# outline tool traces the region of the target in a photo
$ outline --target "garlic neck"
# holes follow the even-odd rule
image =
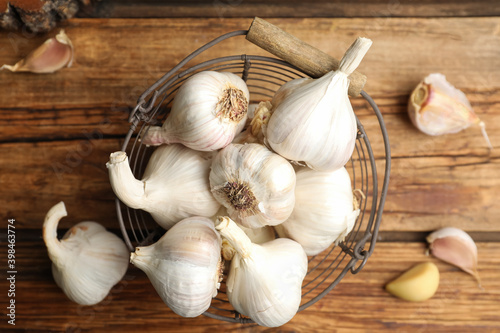
[[[236,223],[227,217],[217,217],[217,224],[216,228],[225,239],[229,242],[236,252],[240,255],[242,259],[248,258],[251,256],[252,248],[252,243],[250,239],[241,228],[238,227]]]
[[[61,262],[64,257],[65,259],[65,254],[63,246],[57,237],[57,230],[58,224],[61,218],[67,216],[67,212],[65,207],[64,202],[61,201],[50,209],[45,218],[43,226],[43,238],[45,243],[48,250],[49,256],[52,262],[56,265]]]
[[[144,182],[136,179],[131,170],[126,152],[121,151],[111,153],[109,162],[106,165],[109,171],[110,182],[115,193],[124,204],[134,209],[144,208],[145,184]]]

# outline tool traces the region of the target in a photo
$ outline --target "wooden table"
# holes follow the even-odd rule
[[[469,2],[435,1],[427,0],[419,6],[407,3],[376,1],[354,7],[338,2],[304,6],[297,2],[295,11],[282,1],[264,7],[255,1],[214,2],[209,5],[193,1],[179,7],[150,1],[143,4],[107,2],[106,18],[75,18],[61,24],[73,42],[76,52],[74,66],[50,75],[0,73],[0,201],[1,213],[0,304],[1,310],[0,331],[132,332],[149,331],[285,331],[289,332],[344,331],[494,332],[500,330],[500,165],[500,11],[495,1]],[[60,222],[61,233],[78,221],[95,220],[118,233],[118,225],[113,196],[105,166],[110,152],[119,150],[128,129],[127,115],[142,91],[196,48],[226,32],[248,28],[254,15],[265,17],[272,23],[338,59],[357,35],[370,37],[375,43],[358,70],[369,77],[365,87],[382,110],[391,142],[393,167],[387,201],[375,251],[359,274],[346,276],[332,292],[279,329],[226,323],[202,316],[186,320],[172,313],[158,297],[144,273],[131,266],[126,276],[102,303],[89,308],[71,303],[53,281],[48,257],[41,236],[43,219],[49,208],[63,199],[70,215]],[[494,149],[489,152],[478,128],[473,127],[456,134],[439,137],[426,136],[412,127],[406,112],[407,100],[411,91],[422,78],[431,72],[441,72],[468,96],[477,114],[486,124]],[[445,225],[465,229],[478,242],[481,289],[470,275],[425,254],[425,235]],[[433,261],[441,272],[440,286],[435,296],[426,302],[410,303],[394,298],[383,290],[384,284],[415,264],[424,261]],[[57,30],[42,36],[2,31],[0,35],[0,62],[13,64]],[[16,219],[16,326],[9,325],[5,314],[8,298],[6,239],[8,219]],[[383,168],[383,149],[374,118],[363,99],[355,98],[351,102],[371,138],[378,165]],[[230,54],[268,54],[242,40],[225,43],[201,56],[198,61]],[[103,11],[96,11],[93,16],[104,16]]]

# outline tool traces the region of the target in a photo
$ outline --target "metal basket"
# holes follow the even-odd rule
[[[378,120],[385,147],[385,171],[382,186],[380,190],[375,160],[368,138],[362,125],[357,118],[358,132],[354,153],[346,168],[350,173],[353,189],[359,189],[365,194],[360,203],[361,212],[353,229],[343,242],[336,246],[332,246],[318,255],[309,258],[308,272],[302,287],[302,300],[299,311],[315,303],[333,289],[348,272],[355,274],[360,271],[374,250],[388,186],[390,166],[390,154],[388,138],[382,116],[377,106],[364,90],[361,94],[373,110]],[[176,92],[185,80],[194,74],[205,70],[229,71],[241,76],[247,82],[252,102],[270,100],[277,89],[286,82],[293,79],[308,76],[298,68],[284,61],[274,58],[251,55],[235,55],[214,59],[183,69],[187,63],[209,48],[229,38],[246,35],[248,30],[240,30],[223,35],[200,48],[188,56],[141,95],[136,106],[130,114],[131,127],[125,138],[122,149],[127,153],[133,173],[140,180],[153,148],[142,145],[138,139],[153,125],[160,125],[167,115]],[[128,248],[132,251],[138,246],[152,243],[164,233],[146,212],[128,208],[117,199],[116,204],[119,224]],[[229,303],[225,291],[225,275],[218,294],[213,300],[210,308],[204,313],[206,316],[229,322],[252,323],[252,320],[241,315],[234,310]]]

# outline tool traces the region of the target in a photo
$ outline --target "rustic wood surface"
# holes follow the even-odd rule
[[[381,226],[381,235],[373,255],[358,275],[348,274],[331,293],[280,329],[270,329],[220,322],[209,318],[181,319],[162,304],[144,274],[131,267],[126,277],[102,304],[92,307],[81,307],[69,302],[52,280],[50,263],[41,239],[41,224],[48,209],[60,200],[65,201],[70,215],[61,221],[61,232],[81,220],[96,220],[117,232],[118,227],[113,196],[107,177],[106,162],[110,153],[120,148],[128,128],[128,113],[142,91],[196,48],[226,32],[248,28],[253,18],[98,19],[94,18],[71,19],[62,25],[73,42],[76,51],[74,66],[50,75],[0,73],[0,205],[1,209],[0,244],[5,247],[7,219],[16,218],[18,266],[16,290],[17,318],[15,327],[8,325],[5,314],[8,286],[5,278],[7,258],[0,258],[0,303],[3,310],[0,331],[81,332],[124,331],[276,331],[299,332],[324,331],[407,331],[492,332],[500,330],[500,209],[497,203],[500,181],[499,152],[500,130],[500,22],[497,17],[400,18],[384,16],[364,18],[272,18],[270,22],[338,59],[358,34],[371,38],[375,42],[358,70],[369,78],[364,89],[372,95],[383,113],[391,141],[393,164],[390,188]],[[489,152],[477,127],[444,137],[430,137],[416,131],[406,115],[406,103],[411,90],[423,77],[432,72],[440,72],[466,93],[479,117],[485,121],[494,149]],[[470,276],[449,265],[424,255],[425,245],[423,239],[427,233],[442,226],[455,226],[470,232],[479,242],[479,267],[484,289],[479,288]],[[383,285],[414,264],[426,260],[435,261],[441,272],[441,285],[435,297],[424,303],[407,303],[394,298],[383,290]],[[35,37],[23,32],[0,32],[0,63],[13,64],[57,31]],[[365,101],[356,97],[352,103],[371,140],[379,169],[383,169],[383,148],[376,121]],[[231,54],[268,54],[241,38],[219,44],[194,62]],[[446,6],[454,16],[489,15],[464,1],[457,8],[469,8],[468,15],[458,15],[454,6]]]

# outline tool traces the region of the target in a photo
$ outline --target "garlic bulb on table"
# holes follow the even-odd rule
[[[355,144],[357,132],[356,118],[347,93],[349,84],[348,76],[355,70],[373,42],[366,38],[358,38],[347,51],[342,59],[338,70],[329,72],[320,78],[312,80],[302,79],[286,93],[284,97],[276,96],[272,102],[274,109],[270,118],[265,134],[267,142],[273,150],[289,160],[303,162],[313,169],[321,171],[333,171],[345,165],[351,157]]]
[[[296,204],[291,216],[283,223],[274,227],[280,236],[290,238],[301,244],[308,256],[316,255],[326,249],[333,243],[337,243],[343,240],[352,229],[360,212],[353,194],[350,177],[347,170],[343,167],[335,171],[326,172],[318,171],[303,167],[296,172],[296,186],[295,190]]]
[[[245,82],[239,77],[234,74],[227,72],[204,71],[194,75],[184,82],[174,98],[171,110],[162,127],[157,126],[149,128],[142,140],[145,145],[159,145],[165,143],[180,143],[192,149],[203,151],[210,151],[217,150],[226,146],[233,140],[234,136],[242,130],[246,122],[249,99],[249,92]]]
[[[227,217],[219,217],[219,223],[216,227],[224,238],[228,240],[237,252],[232,260],[226,284],[228,300],[236,311],[250,318],[260,325],[271,327],[280,326],[291,320],[298,310],[301,300],[301,291],[302,283],[307,271],[308,263],[307,257],[302,247],[294,241],[286,238],[280,238],[259,245],[253,244],[245,233],[235,223]]]
[[[176,313],[184,317],[195,317],[207,310],[210,305],[212,298],[216,296],[222,277],[223,263],[221,259],[221,237],[214,227],[214,223],[210,219],[203,217],[190,217],[177,223],[170,229],[155,243],[149,246],[137,247],[130,257],[132,263],[147,274],[154,287],[164,302]]]
[[[108,231],[98,223],[89,221],[79,223],[69,229],[60,241],[57,237],[57,228],[60,218],[67,216],[66,208],[63,202],[59,202],[48,211],[43,226],[43,238],[47,248],[49,256],[52,262],[52,273],[56,283],[72,301],[82,305],[93,305],[102,301],[108,294],[112,287],[122,279],[128,267],[129,252],[125,244],[119,237]]]
[[[266,225],[276,225],[287,219],[292,212],[294,204],[295,172],[290,163],[280,156],[272,152],[262,145],[252,143],[248,144],[231,144],[219,151],[213,160],[209,179],[212,192],[217,200],[226,207],[230,217],[242,225],[249,228],[259,228]]]
[[[486,141],[489,148],[493,148],[485,130],[485,125],[474,112],[467,98],[463,92],[457,89],[448,82],[445,76],[439,73],[429,74],[422,82],[420,82],[412,93],[408,105],[408,111],[410,118],[415,126],[424,133],[432,136],[455,133],[477,124],[481,129],[483,136]]]
[[[196,215],[205,216],[215,215],[220,206],[211,193],[208,179],[211,163],[212,153],[198,152],[178,144],[159,146],[153,153],[146,167],[142,180],[137,180],[132,173],[126,153],[121,151],[110,154],[110,160],[106,165],[109,171],[110,181],[114,192],[121,201],[130,208],[141,209],[150,213],[155,221],[166,230],[180,220],[187,217]]]

